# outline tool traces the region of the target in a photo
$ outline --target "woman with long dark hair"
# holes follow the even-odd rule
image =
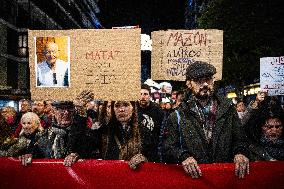
[[[131,169],[136,169],[139,164],[148,160],[142,153],[143,153],[141,138],[139,129],[138,120],[137,106],[136,102],[130,101],[114,101],[111,106],[112,110],[112,115],[109,123],[107,127],[105,127],[102,133],[101,148],[102,159],[114,159],[125,160],[129,161],[129,165]]]
[[[101,119],[102,124],[100,128],[95,131],[89,139],[85,144],[84,148],[86,148],[85,154],[76,153],[68,155],[65,159],[65,165],[70,166],[77,161],[79,157],[95,158],[92,155],[92,151],[97,148],[99,149],[100,158],[107,160],[128,160],[130,168],[134,169],[138,168],[136,167],[143,162],[147,161],[147,158],[143,154],[142,144],[141,139],[138,122],[137,107],[136,102],[130,101],[111,101],[111,110],[108,112],[111,113],[110,120],[108,121]],[[107,103],[105,103],[102,111],[107,108]]]

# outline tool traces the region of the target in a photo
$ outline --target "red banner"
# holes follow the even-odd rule
[[[198,179],[193,179],[185,173],[180,165],[152,163],[144,163],[138,170],[134,171],[128,168],[127,162],[121,161],[86,160],[77,163],[70,168],[63,165],[63,160],[50,160],[42,159],[33,161],[32,165],[24,168],[16,158],[0,158],[0,189],[6,189],[15,188],[23,189],[27,188],[32,189],[44,188],[61,189],[67,188],[71,189],[78,188],[105,188],[109,189],[114,188],[142,189],[140,188],[155,189],[161,188],[166,189],[197,188],[199,189],[210,188],[243,188],[257,189],[268,188],[284,188],[284,162],[258,162],[250,164],[250,174],[244,179],[238,179],[234,174],[234,164],[229,163],[223,164],[205,164],[199,165],[204,175]]]

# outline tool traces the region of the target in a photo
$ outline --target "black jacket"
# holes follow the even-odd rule
[[[240,126],[240,122],[235,108],[230,99],[213,98],[218,102],[217,109],[217,114],[213,130],[212,141],[211,143],[207,143],[200,119],[195,107],[196,107],[196,103],[193,97],[189,96],[188,100],[182,103],[182,104],[178,109],[180,116],[180,127],[178,126],[177,115],[175,111],[168,117],[167,124],[168,133],[165,142],[165,161],[173,163],[179,163],[191,156],[195,158],[198,163],[228,162],[232,162],[235,155],[239,153],[247,156],[247,141],[245,135]]]

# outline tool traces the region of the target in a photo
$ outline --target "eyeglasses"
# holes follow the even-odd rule
[[[213,82],[213,78],[211,77],[207,77],[209,78],[200,78],[192,80],[196,83],[196,84],[201,85],[205,83],[206,82],[208,84],[212,84]]]
[[[271,129],[273,128],[277,129],[280,129],[284,126],[280,125],[270,125],[267,124],[263,126],[267,129]]]
[[[45,51],[46,56],[47,55],[55,54],[59,51],[53,50],[51,51]]]

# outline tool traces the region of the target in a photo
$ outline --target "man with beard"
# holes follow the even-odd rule
[[[138,110],[139,118],[139,122],[141,129],[141,136],[143,141],[147,141],[147,143],[143,144],[149,154],[146,154],[148,158],[149,161],[153,161],[156,162],[160,161],[159,157],[158,156],[158,149],[160,130],[164,116],[164,114],[162,110],[154,103],[150,101],[151,95],[150,97],[150,92],[151,90],[149,86],[145,84],[142,84],[140,92],[141,94],[139,102]]]
[[[235,174],[240,178],[244,178],[245,174],[249,174],[249,160],[245,155],[250,154],[247,150],[247,141],[244,133],[241,129],[240,124],[236,110],[231,100],[218,97],[213,93],[213,76],[216,72],[216,68],[205,62],[198,61],[189,65],[186,71],[186,83],[188,87],[188,93],[179,108],[168,117],[167,124],[168,132],[165,143],[165,157],[168,162],[175,163],[181,163],[185,172],[195,179],[203,175],[197,163],[231,162],[235,162]]]
[[[44,86],[48,87],[59,86],[57,87],[69,86],[68,79],[68,71],[69,73],[68,63],[62,60],[58,59],[59,55],[58,45],[56,43],[52,42],[48,42],[45,46],[43,53],[44,53],[45,61],[42,62],[37,65],[37,86]]]

